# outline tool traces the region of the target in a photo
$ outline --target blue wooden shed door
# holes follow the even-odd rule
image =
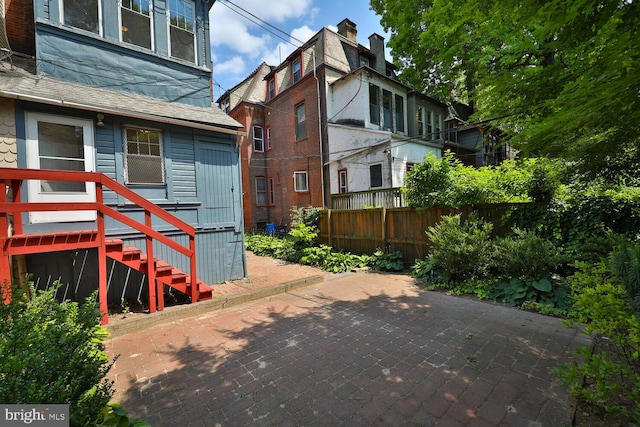
[[[202,142],[197,145],[197,187],[198,197],[201,204],[199,211],[200,224],[206,227],[215,227],[236,228],[242,212],[236,212],[235,199],[239,197],[236,193],[240,191],[237,173],[238,164],[237,153],[233,148],[211,143]]]

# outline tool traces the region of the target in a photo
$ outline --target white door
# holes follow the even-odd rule
[[[27,113],[26,146],[27,167],[34,169],[50,169],[80,171],[95,171],[93,132],[93,122],[90,120],[35,113]],[[28,186],[28,198],[30,202],[95,202],[95,184],[90,183],[55,181],[40,181],[30,180]],[[30,223],[90,221],[96,219],[95,211],[59,211],[54,212],[35,212],[29,214]]]

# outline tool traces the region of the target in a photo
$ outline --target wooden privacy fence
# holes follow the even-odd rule
[[[427,209],[407,208],[384,208],[349,210],[324,210],[318,223],[320,243],[331,245],[334,249],[357,254],[372,254],[378,249],[402,252],[405,263],[413,263],[415,259],[424,258],[428,253],[429,242],[425,233],[428,228],[437,225],[445,215],[461,214],[464,220],[471,212],[475,212],[481,217],[494,224],[494,234],[503,234],[510,229],[509,224],[502,224],[502,217],[508,208],[518,204],[496,204],[486,205],[465,206],[459,209],[447,208],[431,208]]]

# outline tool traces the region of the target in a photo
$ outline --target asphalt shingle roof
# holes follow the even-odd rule
[[[167,119],[177,120],[225,128],[236,132],[242,125],[223,112],[219,107],[213,105],[209,108],[198,107],[178,102],[170,102],[145,96],[117,91],[90,87],[79,84],[60,81],[45,77],[34,75],[20,68],[10,67],[5,63],[4,67],[0,66],[0,97],[5,97],[35,101],[40,101],[44,103],[100,112],[108,112],[124,116],[143,116],[148,119],[163,122]],[[188,126],[188,122],[183,125]]]

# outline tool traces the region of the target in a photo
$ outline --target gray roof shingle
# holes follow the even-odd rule
[[[169,102],[149,97],[116,91],[94,88],[74,83],[64,82],[45,77],[34,75],[22,69],[15,67],[0,67],[0,97],[5,97],[28,100],[99,112],[107,112],[124,116],[142,117],[161,122],[167,122],[167,120],[180,121],[180,124],[188,127],[190,123],[222,128],[235,133],[243,126],[214,105],[209,108],[204,108],[176,102]]]

